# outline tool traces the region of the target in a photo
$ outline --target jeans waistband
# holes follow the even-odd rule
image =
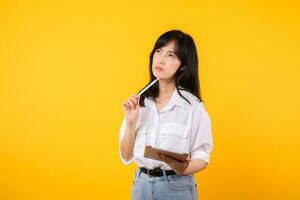
[[[149,176],[153,176],[158,177],[164,176],[164,174],[163,169],[157,168],[153,169],[149,169],[142,167],[141,166],[140,171],[149,175]],[[171,170],[165,170],[165,172],[167,176],[171,175],[175,175],[176,173],[175,171]]]

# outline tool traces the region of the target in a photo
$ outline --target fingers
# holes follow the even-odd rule
[[[128,102],[124,101],[122,103],[123,108],[127,110],[130,110],[130,104]]]
[[[130,103],[130,108],[133,109],[135,109],[135,105],[133,101],[130,99],[128,101],[129,105]]]
[[[165,161],[163,162],[170,163],[172,161],[171,158],[162,154],[158,154],[159,157],[163,160]]]
[[[165,162],[172,163],[183,163],[183,162],[169,156],[162,154],[161,155],[160,152],[158,156],[164,160]]]
[[[136,107],[137,107],[139,102],[139,98],[137,97],[135,96],[137,95],[133,95],[129,98],[128,102],[130,103],[131,107],[131,108],[136,109]]]
[[[132,96],[131,95],[130,100],[135,106],[136,104],[137,106],[138,102],[137,98],[136,98]]]
[[[158,154],[158,155],[162,160],[164,162],[169,165],[172,169],[175,169],[175,166],[173,162],[173,159],[162,154]]]
[[[139,96],[135,94],[131,96],[130,96],[128,100],[129,101],[123,101],[122,104],[124,108],[128,110],[131,109],[136,109],[139,105]]]

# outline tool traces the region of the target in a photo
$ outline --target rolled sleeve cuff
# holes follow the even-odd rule
[[[200,159],[204,161],[208,164],[210,161],[210,155],[206,152],[200,151],[196,151],[191,153],[191,157],[190,160],[193,160]]]

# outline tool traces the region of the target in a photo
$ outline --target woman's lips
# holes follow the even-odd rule
[[[154,68],[158,71],[164,71],[164,69],[160,67],[156,66]]]

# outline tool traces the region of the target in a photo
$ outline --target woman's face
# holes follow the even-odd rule
[[[174,50],[175,48],[175,43],[176,42],[172,41],[166,45],[156,50],[153,56],[152,65],[152,71],[154,76],[159,78],[162,79],[173,79],[173,76],[181,65],[181,61],[179,59],[176,55]]]

